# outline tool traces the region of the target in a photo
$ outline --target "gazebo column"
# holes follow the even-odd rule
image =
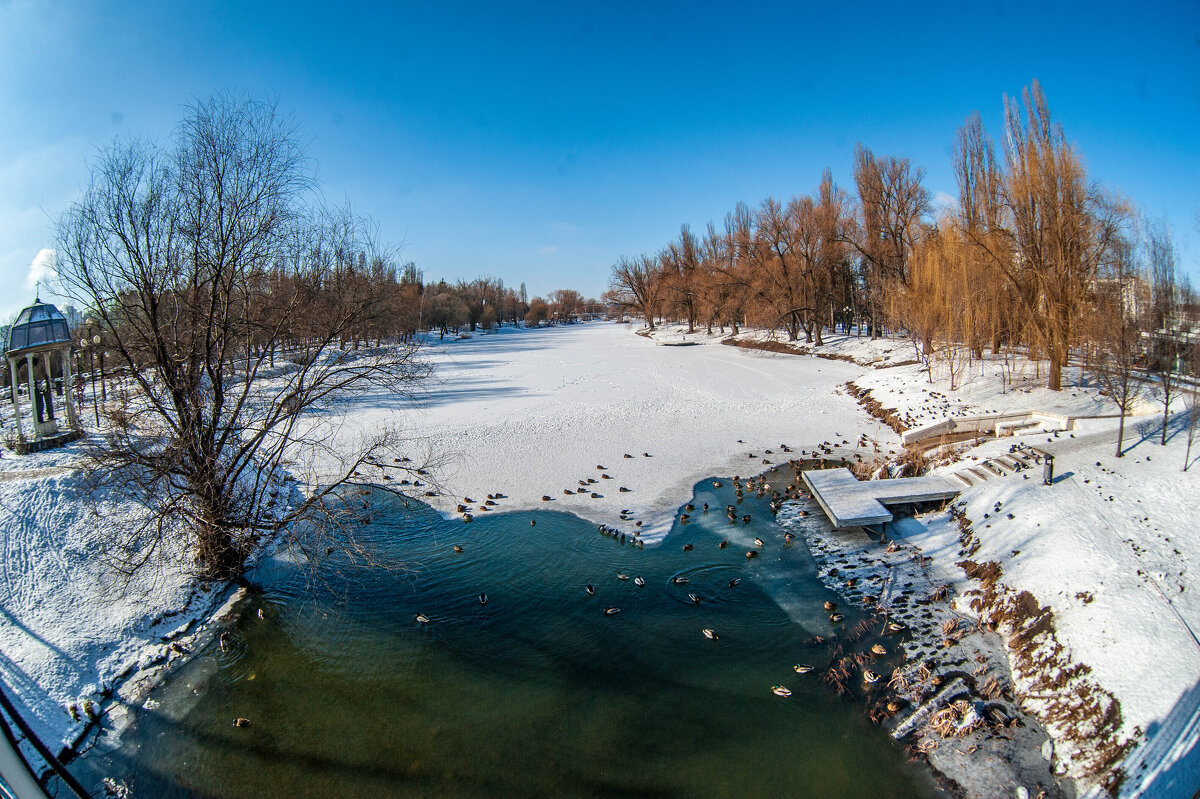
[[[37,416],[37,399],[34,393],[36,390],[36,380],[34,371],[33,358],[32,354],[26,354],[28,396],[30,400],[32,423],[34,430],[34,439],[37,440],[41,438],[40,427]]]
[[[64,404],[70,429],[76,431],[81,429],[74,401],[73,384],[73,376],[71,366],[70,347],[61,350],[62,358],[63,388]]]
[[[19,442],[23,444],[25,440],[23,429],[21,410],[18,395],[18,382],[17,361],[9,357],[11,398],[14,411],[14,416]]]

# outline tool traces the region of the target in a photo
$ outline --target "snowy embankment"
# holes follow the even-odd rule
[[[1128,775],[1120,793],[1130,796],[1191,796],[1200,779],[1200,596],[1194,570],[1200,562],[1200,538],[1192,532],[1200,511],[1200,446],[1193,451],[1191,468],[1184,472],[1188,419],[1181,402],[1174,405],[1165,447],[1159,444],[1163,414],[1153,386],[1146,386],[1137,415],[1126,420],[1123,458],[1116,457],[1118,419],[1080,417],[1071,432],[1047,433],[1036,427],[1012,437],[960,445],[962,459],[935,470],[949,477],[975,466],[961,496],[965,516],[972,523],[978,550],[964,553],[958,524],[946,513],[927,518],[928,531],[905,539],[921,548],[962,593],[978,587],[955,565],[968,556],[977,563],[996,562],[1003,569],[999,581],[1013,595],[1025,591],[1052,613],[1057,642],[1064,647],[1065,661],[1091,670],[1064,690],[1079,691],[1090,681],[1118,699],[1122,717],[1113,739],[1141,741],[1124,766]],[[947,417],[1031,410],[1076,417],[1111,416],[1117,409],[1075,369],[1066,371],[1063,392],[1048,391],[1034,364],[1018,364],[1015,370],[993,361],[963,371],[953,392],[943,368],[932,386],[920,364],[873,370],[855,383],[915,428]],[[1015,443],[1037,447],[1055,456],[1053,486],[1043,486],[1041,471],[996,475],[978,468],[983,462],[1008,452]],[[904,345],[850,340],[836,349],[861,357]],[[1039,675],[1018,670],[1018,682],[1032,695]],[[1069,757],[1078,746],[1064,741],[1059,753]],[[1071,730],[1051,724],[1056,737],[1069,737]],[[1041,699],[1031,695],[1027,701],[1036,712]]]

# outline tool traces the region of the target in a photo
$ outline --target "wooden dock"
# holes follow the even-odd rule
[[[961,491],[955,484],[940,476],[934,476],[868,481],[858,481],[848,469],[809,470],[802,473],[804,481],[835,528],[884,524],[892,520],[893,515],[886,506],[891,505],[947,500],[957,496]]]

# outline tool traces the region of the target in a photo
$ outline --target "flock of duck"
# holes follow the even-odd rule
[[[737,504],[727,504],[723,510],[731,525],[749,525],[754,518],[751,513],[740,513],[738,507],[748,495],[760,500],[769,499],[768,505],[773,515],[778,513],[785,501],[807,497],[808,493],[802,484],[800,462],[791,459],[795,477],[780,490],[773,489],[765,474],[744,480],[736,474],[731,480]],[[598,525],[597,530],[603,535],[624,544],[628,542],[640,548],[645,548],[640,536],[641,521],[634,520],[630,509],[621,509],[620,519],[635,525],[630,533],[605,524]],[[577,487],[562,490],[564,495],[588,494],[595,499],[604,496],[594,489],[602,480],[613,480],[606,466],[596,465],[601,477],[580,479]],[[824,601],[824,608],[831,624],[836,625],[844,621],[844,616],[833,601]],[[754,559],[768,545],[760,536],[753,539],[754,547],[745,551],[746,559]],[[464,521],[469,522],[473,519],[469,506],[475,502],[467,496],[457,508]],[[689,524],[697,507],[690,503],[684,506],[678,518],[681,525]],[[489,494],[486,502],[478,507],[485,512],[496,506],[504,494]],[[835,443],[825,442],[811,452],[814,460],[830,452]],[[864,683],[871,684],[879,681],[879,674],[869,668],[864,668],[862,674]],[[791,690],[778,683],[770,687],[773,693],[782,697],[791,696]],[[803,675],[813,671],[813,665],[798,663],[792,667],[796,674]],[[621,613],[620,606],[608,605],[602,609],[603,616],[610,617]],[[719,633],[711,628],[702,628],[701,633],[706,639],[719,640]],[[869,649],[875,656],[884,656],[888,652],[882,644],[876,643]],[[905,625],[892,621],[884,630],[894,633],[904,630]],[[670,579],[673,585],[683,585],[689,582],[688,576],[678,575]],[[703,598],[695,593],[687,593],[688,598],[693,605],[702,604]],[[596,586],[588,582],[583,588],[588,596],[596,596]],[[641,575],[634,575],[631,582],[639,588],[647,584]],[[414,619],[419,624],[430,624],[430,618],[419,612]],[[787,531],[782,536],[785,546],[794,541],[795,535]],[[620,581],[631,581],[629,574],[618,571],[615,578]],[[733,577],[727,585],[732,589],[741,583],[742,577]],[[482,607],[488,603],[488,595],[481,592],[478,598]],[[729,546],[728,539],[721,539],[716,546],[723,550]],[[724,488],[724,481],[714,480],[711,487],[718,489]],[[780,452],[791,454],[794,450],[781,443]],[[687,543],[682,546],[684,552],[693,551],[694,543]],[[465,551],[461,545],[455,544],[452,551],[459,553]],[[708,503],[703,503],[701,513],[706,514],[710,511]],[[799,510],[797,515],[808,516],[807,511]],[[774,455],[774,451],[767,449],[763,454]],[[552,501],[552,497],[545,495],[543,501]],[[619,491],[626,492],[631,490],[622,486]],[[642,453],[643,457],[650,458],[650,453]],[[808,456],[807,452],[801,451],[801,457]],[[633,458],[629,453],[623,458]]]

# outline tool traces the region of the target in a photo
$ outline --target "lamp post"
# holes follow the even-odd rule
[[[92,339],[93,343],[98,349],[98,355],[100,375],[101,396],[103,401],[107,403],[107,395],[104,368],[104,350],[101,346],[101,336],[97,334]]]
[[[85,337],[80,339],[80,349],[87,353],[89,361],[88,371],[92,389],[94,414],[97,428],[99,428],[99,419],[96,384],[94,356],[95,345],[92,340]],[[97,342],[99,337],[94,337]]]

